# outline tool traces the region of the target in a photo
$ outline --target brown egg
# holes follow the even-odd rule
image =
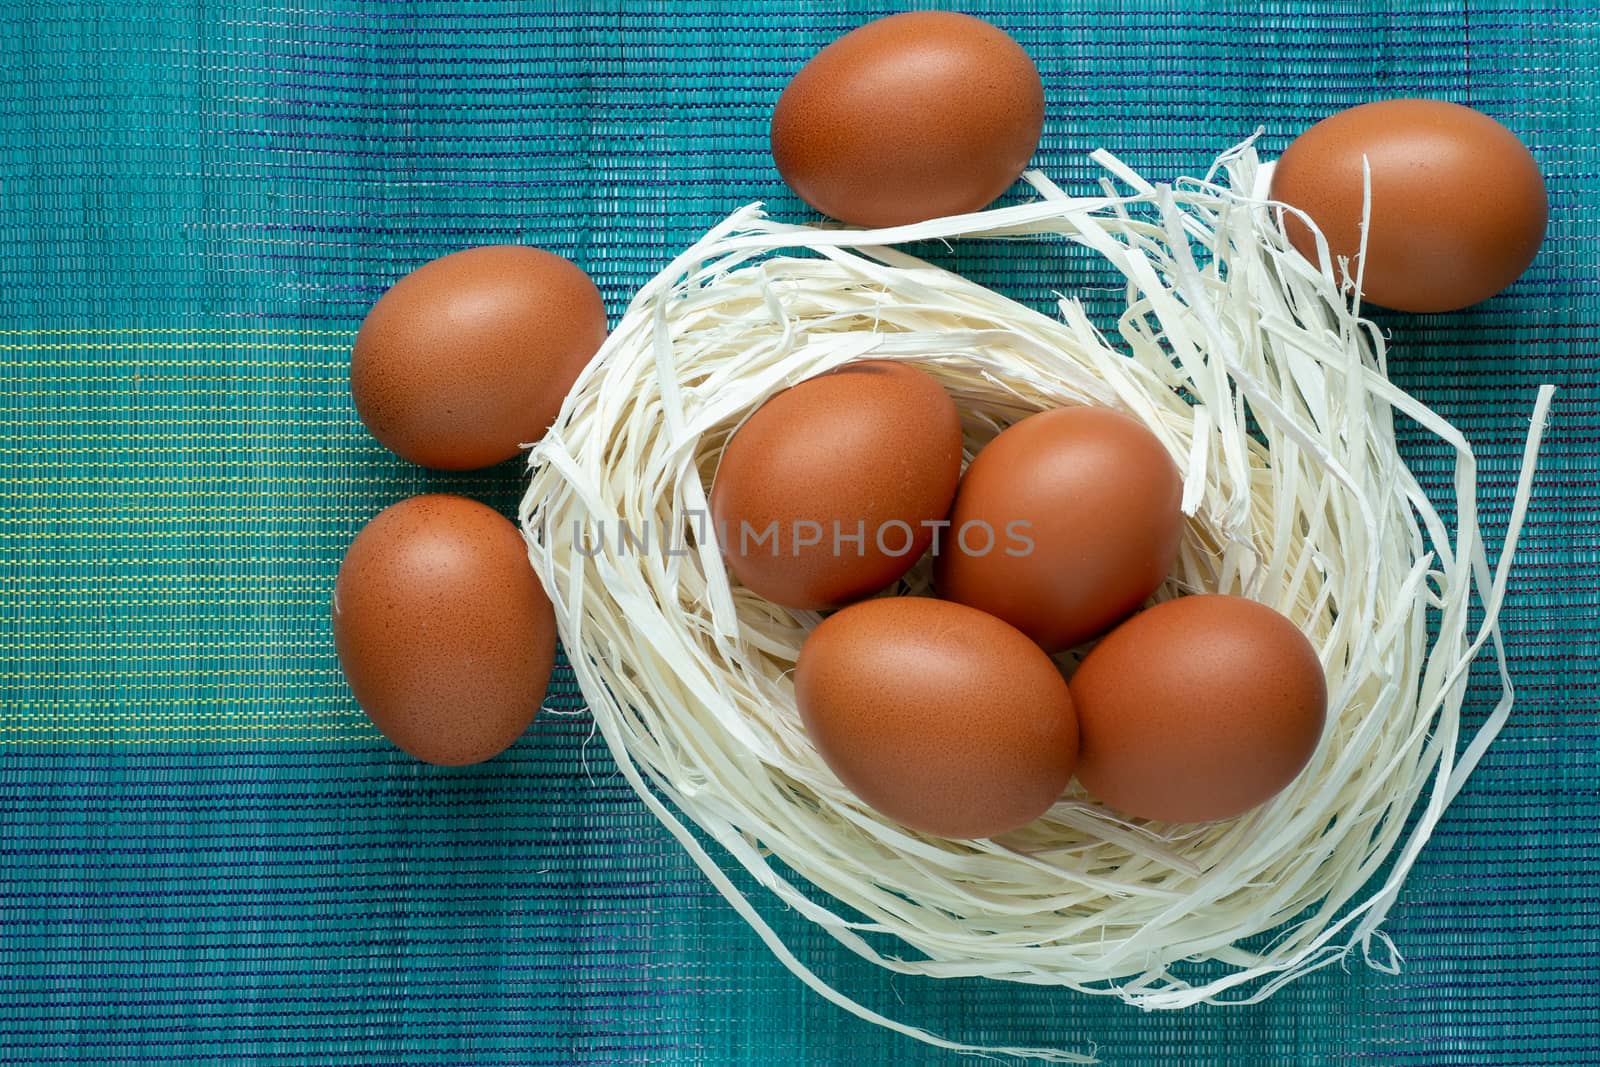
[[[960,13],[907,12],[867,23],[824,48],[789,83],[773,111],[770,146],[780,175],[801,198],[823,213],[846,222],[868,226],[892,226],[981,209],[1007,189],[1022,172],[1039,143],[1044,115],[1043,83],[1031,59],[1010,36],[986,22]]]
[[[1140,613],[1110,633],[1087,655],[1070,682],[1082,737],[1077,779],[1094,795],[1127,815],[1174,822],[1191,822],[1234,817],[1262,803],[1287,786],[1311,759],[1323,731],[1327,698],[1323,669],[1311,644],[1289,619],[1260,603],[1234,596],[1196,595],[1168,601]]]
[[[1185,522],[1180,510],[1183,479],[1162,443],[1138,421],[1108,409],[1077,406],[1035,414],[1008,428],[981,450],[963,477],[950,518],[952,524],[936,550],[935,574],[939,595],[992,613],[1024,631],[1050,653],[1063,650],[1097,636],[1139,608],[1166,578],[1176,559]]]
[[[340,567],[333,596],[333,637],[342,670],[359,705],[390,740],[416,758],[435,764],[462,765],[489,759],[513,743],[529,725],[542,702],[553,665],[556,629],[552,607],[529,561],[522,536],[511,522],[483,504],[452,495],[424,495],[401,501],[378,513],[354,539]]]
[[[485,467],[516,455],[521,444],[536,442],[550,426],[572,385],[607,335],[605,310],[597,287],[579,267],[552,253],[523,246],[489,246],[457,252],[423,265],[390,288],[369,312],[357,336],[351,362],[351,387],[358,415],[376,439],[403,458],[429,467],[458,470]]]
[[[1050,659],[1023,634],[991,616],[957,604],[919,597],[873,599],[844,609],[822,622],[804,642],[794,676],[796,699],[809,738],[844,785],[874,809],[915,829],[941,837],[989,838],[1018,828],[1045,814],[1069,783],[1077,756],[1077,729],[1069,688]]]
[[[1530,265],[1544,237],[1548,210],[1546,189],[1536,161],[1514,134],[1493,119],[1467,107],[1438,100],[1398,99],[1357,106],[1317,123],[1294,141],[1275,165],[1270,196],[1307,212],[1326,236],[1337,275],[1339,256],[1350,257],[1350,275],[1356,274],[1364,193],[1363,155],[1371,167],[1371,213],[1363,280],[1363,298],[1378,305],[1413,312],[1438,312],[1464,307],[1488,298],[1513,282]],[[1311,261],[1318,261],[1312,231],[1298,217],[1285,212],[1284,225],[1292,244]]]
[[[771,397],[734,433],[720,460],[709,502],[729,569],[746,587],[777,604],[808,609],[834,607],[875,593],[902,577],[928,548],[956,490],[962,457],[959,415],[947,392],[926,372],[905,364],[868,360],[816,377]]]

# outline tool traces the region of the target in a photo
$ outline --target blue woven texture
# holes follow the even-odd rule
[[[740,203],[763,198],[780,217],[808,217],[772,171],[764,133],[783,81],[828,40],[890,6],[788,2],[536,4],[344,0],[0,1],[0,485],[0,1063],[960,1063],[840,1013],[791,978],[713,892],[613,772],[563,665],[546,715],[506,757],[461,771],[417,766],[375,737],[340,682],[328,635],[326,602],[343,545],[384,504],[422,489],[465,491],[510,511],[517,470],[446,476],[411,469],[371,442],[353,416],[344,377],[351,332],[385,286],[426,259],[469,244],[522,240],[573,256],[598,279],[612,313],[679,248]],[[890,979],[783,912],[776,927],[821,974],[877,1009],[970,1042],[1091,1045],[1112,1065],[1600,1063],[1600,692],[1595,669],[1600,608],[1600,150],[1600,17],[1580,3],[971,4],[1017,36],[1043,70],[1050,113],[1037,163],[1068,187],[1087,188],[1090,150],[1103,145],[1152,178],[1191,173],[1260,124],[1267,155],[1323,114],[1379,96],[1432,95],[1472,104],[1511,125],[1539,157],[1551,185],[1551,234],[1531,272],[1508,293],[1460,315],[1387,318],[1394,376],[1464,429],[1481,456],[1485,523],[1497,545],[1536,382],[1562,385],[1505,620],[1520,708],[1420,860],[1387,926],[1407,961],[1397,978],[1352,965],[1323,970],[1261,1005],[1143,1014],[1102,998],[987,983]],[[1085,255],[1062,247],[974,244],[937,256],[1035,307],[1100,278]],[[1426,486],[1448,486],[1448,451],[1406,427],[1402,445]],[[1497,695],[1487,670],[1475,673],[1465,715],[1478,723]]]

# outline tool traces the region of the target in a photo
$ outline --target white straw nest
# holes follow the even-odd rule
[[[1491,576],[1477,529],[1474,457],[1458,431],[1386,380],[1382,337],[1351,308],[1328,261],[1310,265],[1287,245],[1258,189],[1258,162],[1248,143],[1223,157],[1206,180],[1154,187],[1102,152],[1104,197],[1071,199],[1037,173],[1027,177],[1043,198],[1029,204],[874,233],[773,224],[752,206],[728,218],[641,290],[535,451],[520,517],[580,687],[621,772],[745,919],[806,984],[860,1016],[947,1048],[977,1051],[878,1015],[825,984],[794,957],[671,809],[693,821],[777,897],[871,962],[901,973],[1063,985],[1156,1009],[1257,999],[1360,946],[1372,965],[1394,969],[1399,957],[1378,928],[1419,848],[1511,707],[1508,677],[1501,706],[1462,757],[1457,752],[1468,665],[1494,628],[1550,390],[1540,392],[1500,573]],[[1037,823],[1001,840],[957,841],[921,836],[879,816],[840,785],[807,740],[796,710],[790,672],[815,615],[776,607],[729,583],[706,512],[708,490],[726,439],[771,394],[836,366],[865,358],[910,360],[940,379],[963,412],[969,456],[1000,428],[1036,410],[1079,403],[1114,407],[1146,423],[1186,473],[1187,539],[1164,597],[1192,591],[1241,593],[1280,609],[1302,627],[1322,655],[1331,698],[1327,731],[1311,764],[1287,791],[1249,814],[1216,824],[1172,826],[1124,820],[1074,789]],[[1127,304],[1114,345],[1069,296],[1058,321],[886,246],[929,237],[1056,235],[1091,248],[1127,280]],[[1454,538],[1396,452],[1395,410],[1442,437],[1456,452]],[[986,1050],[1081,1063],[1078,1052],[1011,1048]],[[1468,607],[1476,595],[1488,620],[1469,636]],[[1428,801],[1405,841],[1406,818],[1425,792]],[[803,879],[845,906],[820,903]],[[925,567],[901,591],[923,591]]]

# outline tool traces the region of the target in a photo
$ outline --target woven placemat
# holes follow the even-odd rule
[[[0,483],[0,1064],[177,1062],[891,1064],[961,1062],[852,1019],[803,990],[745,929],[615,775],[563,664],[543,718],[507,756],[473,769],[436,770],[401,757],[375,735],[341,683],[329,640],[327,601],[342,548],[388,502],[424,490],[465,492],[512,512],[518,469],[449,476],[407,467],[364,434],[345,385],[348,347],[365,308],[399,275],[430,258],[473,243],[534,242],[577,259],[600,283],[612,315],[673,253],[735,207],[759,198],[779,217],[810,218],[770,167],[765,122],[785,79],[825,42],[891,5],[782,2],[557,4],[330,0],[10,0],[0,18]],[[1425,94],[1469,103],[1508,123],[1540,158],[1551,188],[1551,232],[1534,268],[1509,292],[1469,312],[1424,318],[1387,315],[1394,377],[1465,430],[1482,459],[1482,506],[1492,545],[1503,528],[1535,384],[1561,385],[1504,623],[1519,709],[1424,853],[1386,927],[1407,960],[1400,975],[1329,967],[1259,1005],[1144,1015],[1103,998],[989,983],[890,979],[789,915],[775,921],[805,961],[874,1008],[967,1041],[1091,1047],[1113,1065],[1600,1063],[1600,909],[1591,882],[1600,857],[1600,477],[1600,17],[1585,4],[1363,3],[967,3],[1019,38],[1044,73],[1050,115],[1036,163],[1068,188],[1087,189],[1097,146],[1155,178],[1203,172],[1213,154],[1261,127],[1267,155],[1323,114],[1376,97]],[[1063,246],[986,243],[928,253],[1036,307],[1078,290],[1104,315],[1121,299],[1086,254]],[[1402,445],[1425,486],[1448,484],[1447,450],[1406,426]],[[1476,724],[1499,695],[1487,669],[1475,678],[1465,715]]]

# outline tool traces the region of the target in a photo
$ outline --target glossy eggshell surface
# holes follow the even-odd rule
[[[1093,795],[1126,815],[1173,822],[1196,822],[1236,816],[1268,800],[1289,784],[1312,758],[1323,731],[1327,700],[1324,672],[1312,645],[1287,617],[1253,600],[1222,595],[1193,595],[1155,605],[1116,628],[1088,654],[1070,681],[1081,733],[1078,780]]]
[[[1039,72],[1023,49],[1001,29],[979,19],[951,12],[910,12],[872,21],[829,44],[794,77],[778,100],[771,122],[771,149],[780,175],[800,197],[823,213],[852,224],[890,226],[982,209],[1008,188],[1023,171],[1038,144],[1043,124],[1044,94]]]
[[[529,561],[522,536],[511,522],[484,505],[454,495],[426,495],[403,500],[376,515],[350,545],[337,576],[333,604],[333,634],[340,665],[359,705],[390,740],[416,758],[435,764],[460,765],[484,761],[510,746],[530,724],[542,702],[553,666],[556,639],[553,609]]]
[[[729,568],[744,585],[774,603],[805,609],[824,609],[868,596],[894,583],[926,552],[951,503],[961,473],[961,428],[955,404],[937,381],[920,369],[899,362],[865,361],[813,378],[773,396],[739,427],[723,451],[713,483],[710,505]],[[814,533],[805,523],[816,523],[822,531],[817,544],[806,545]],[[774,539],[760,538],[775,523]],[[860,546],[848,538],[864,533]]]
[[[796,698],[808,737],[843,784],[875,810],[912,828],[948,838],[983,838],[1015,830],[1045,813],[1069,783],[1076,758],[1077,730],[1069,689],[1051,660],[1020,632],[990,616],[957,604],[925,598],[901,597],[864,601],[830,616],[813,631],[802,648],[794,677]]]
[[[1026,633],[1051,653],[1093,638],[1136,610],[1164,582],[1176,559],[1184,527],[1181,474],[1160,441],[1138,421],[1106,408],[1072,407],[1034,414],[1006,429],[980,451],[964,475],[935,564],[939,595],[992,613]],[[1012,528],[1024,533],[1031,547],[1007,533]],[[981,533],[966,537],[961,531],[970,523]]]
[[[1548,206],[1545,184],[1532,154],[1510,130],[1486,115],[1459,105],[1437,100],[1401,99],[1367,104],[1338,113],[1314,125],[1293,142],[1273,168],[1271,196],[1308,213],[1326,236],[1337,276],[1337,256],[1351,257],[1351,275],[1356,271],[1364,193],[1363,156],[1371,174],[1371,218],[1362,282],[1364,299],[1379,305],[1410,312],[1437,312],[1461,308],[1486,299],[1512,283],[1532,262],[1546,230]],[[1286,212],[1283,225],[1294,246],[1312,262],[1318,262],[1314,236],[1302,220]]]
[[[438,469],[476,469],[516,456],[521,444],[536,442],[551,425],[574,382],[606,337],[607,327],[602,297],[589,277],[576,265],[552,253],[524,246],[487,246],[454,253],[423,265],[392,286],[369,311],[355,342],[350,371],[351,390],[360,419],[381,443],[407,460]]]

